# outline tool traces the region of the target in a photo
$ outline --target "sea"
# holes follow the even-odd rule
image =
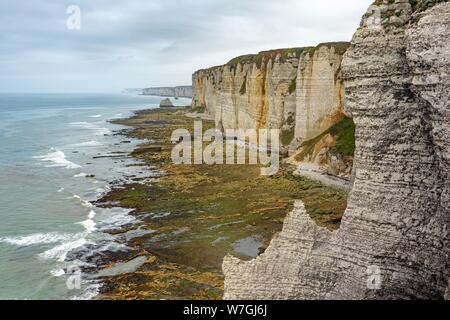
[[[109,120],[132,116],[133,111],[158,107],[161,97],[118,94],[0,94],[0,299],[91,299],[96,297],[102,284],[98,281],[78,276],[83,268],[96,268],[74,252],[81,252],[94,256],[107,251],[125,251],[129,249],[109,231],[138,222],[129,210],[118,207],[98,208],[91,203],[109,191],[114,183],[125,183],[136,177],[148,176],[152,169],[143,167],[134,159],[122,154],[133,150],[141,141],[116,134],[127,127],[111,124]],[[191,100],[181,98],[172,102],[177,105],[189,105]]]

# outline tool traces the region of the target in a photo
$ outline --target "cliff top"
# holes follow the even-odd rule
[[[261,65],[262,61],[265,60],[267,61],[271,59],[274,60],[279,54],[281,59],[295,58],[293,57],[299,58],[301,54],[304,50],[311,48],[309,47],[298,47],[294,48],[287,48],[277,49],[262,51],[257,54],[252,54],[239,56],[230,60],[226,65],[229,66],[237,66],[237,64],[254,63]]]
[[[187,89],[193,87],[190,85],[182,85],[180,86],[163,86],[155,87],[151,87],[140,89],[141,90],[146,90],[167,89],[173,89],[177,88],[181,89],[185,88]]]
[[[256,63],[259,69],[264,61],[275,60],[278,55],[280,55],[280,59],[282,62],[288,59],[293,58],[300,58],[302,53],[307,52],[312,56],[320,47],[326,46],[330,48],[333,46],[338,54],[344,54],[350,45],[350,42],[329,42],[327,43],[321,43],[315,47],[310,46],[306,47],[285,48],[262,51],[256,54],[252,54],[242,55],[234,58],[225,64],[204,69],[201,69],[195,72],[206,71],[211,71],[221,67],[228,66],[232,68],[236,68],[238,64],[251,64]]]

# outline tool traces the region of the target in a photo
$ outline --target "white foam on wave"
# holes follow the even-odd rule
[[[48,233],[37,233],[28,235],[11,237],[0,237],[0,242],[9,244],[23,247],[32,245],[45,244],[50,244],[65,241],[71,240],[74,238],[74,234],[63,233],[52,232]]]
[[[82,172],[78,174],[76,174],[72,177],[78,178],[79,177],[85,177],[88,175],[86,173]]]
[[[84,122],[70,122],[69,125],[74,126],[75,126],[88,129],[92,128],[93,124],[92,124],[88,122],[82,121]]]
[[[85,227],[86,232],[98,231],[121,228],[121,226],[138,222],[138,219],[132,215],[130,215],[131,209],[127,209],[118,207],[106,208],[99,208],[94,205],[90,202],[84,199],[78,195],[74,194],[73,198],[79,200],[82,206],[83,206],[91,209],[88,215],[88,219],[77,223]],[[105,189],[97,189],[96,192],[105,192]],[[106,189],[110,189],[108,186]],[[92,220],[95,218],[95,221]]]
[[[65,275],[65,273],[64,269],[58,268],[57,269],[51,270],[50,273],[52,275],[55,277],[60,277],[64,275]]]
[[[82,200],[82,202],[81,202],[83,206],[90,208],[94,207],[94,205],[90,202],[86,200]]]
[[[35,156],[32,158],[39,160],[43,162],[51,162],[51,164],[45,166],[48,167],[64,167],[68,169],[72,169],[81,168],[81,166],[70,161],[66,159],[65,153],[61,151],[53,148],[51,148],[51,152],[45,155],[41,156]]]
[[[99,118],[103,115],[99,114],[94,115],[90,116],[92,118]]]
[[[96,130],[96,134],[99,135],[107,135],[111,134],[111,133],[110,129],[103,127],[98,127]]]
[[[69,125],[77,127],[84,129],[87,129],[95,131],[96,135],[102,135],[111,134],[111,130],[105,127],[101,127],[93,123],[85,122],[70,122]]]
[[[96,225],[96,224],[92,219],[88,219],[77,223],[77,224],[81,225],[85,228],[86,232],[90,233],[95,231],[97,230]]]
[[[99,294],[101,286],[103,286],[99,283],[89,283],[89,285],[87,287],[81,295],[77,295],[71,298],[71,300],[90,300],[92,299]]]
[[[80,238],[73,241],[63,243],[48,250],[38,255],[40,257],[44,259],[56,259],[59,261],[64,261],[66,258],[68,253],[74,249],[81,247],[89,243],[84,237],[80,237]]]
[[[100,217],[98,220],[98,226],[97,224],[99,230],[104,230],[117,229],[125,225],[129,224],[133,224],[139,221],[135,217],[129,214],[133,210],[121,208],[106,208],[98,212]]]
[[[79,200],[82,206],[83,205],[85,207],[89,208],[93,208],[94,206],[90,201],[82,199],[79,195],[74,194],[73,197],[75,199]]]
[[[99,142],[94,140],[90,140],[90,141],[83,142],[72,144],[71,143],[70,147],[92,147],[99,146],[103,145]]]
[[[93,219],[95,217],[96,213],[94,210],[91,210],[89,213],[88,217],[89,219]]]
[[[89,214],[88,215],[88,219],[77,223],[78,224],[82,225],[87,233],[91,233],[97,230],[96,224],[97,223],[93,220],[96,215],[96,213],[94,210],[90,210]]]
[[[91,208],[95,206],[90,202],[90,201],[82,199],[79,195],[75,194],[74,194],[72,198],[75,199],[79,200],[82,206],[87,208]]]
[[[96,223],[93,219],[94,219],[97,213],[91,209],[86,220],[76,223],[84,227],[84,232],[76,233],[60,233],[56,232],[44,233],[39,233],[21,236],[9,237],[0,237],[0,242],[23,247],[33,245],[53,244],[58,243],[56,246],[38,255],[40,258],[49,259],[56,259],[63,262],[66,258],[68,253],[73,250],[81,247],[87,244],[92,244],[93,242],[88,241],[86,238],[89,234],[97,230]],[[73,195],[73,198],[80,200],[81,204],[92,209],[93,205],[89,201],[83,200],[79,195]],[[54,270],[54,275],[57,276],[61,271]]]
[[[95,191],[96,193],[100,195],[106,192],[107,191],[103,188],[97,188]]]

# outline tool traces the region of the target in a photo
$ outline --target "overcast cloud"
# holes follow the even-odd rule
[[[236,56],[269,49],[315,45],[321,42],[350,40],[371,0],[186,0],[81,0],[75,1],[47,0],[0,0],[0,92],[120,92],[123,88],[138,87],[183,85],[191,83],[191,74],[197,69],[222,64]],[[81,7],[81,30],[70,30],[66,29],[67,7],[72,4]]]

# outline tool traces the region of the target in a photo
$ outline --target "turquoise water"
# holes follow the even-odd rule
[[[129,158],[92,158],[96,156],[109,155],[131,150],[139,141],[133,141],[129,144],[120,143],[128,139],[112,133],[125,127],[111,124],[106,120],[129,116],[134,110],[156,107],[161,99],[157,97],[105,94],[58,94],[36,95],[0,94],[0,299],[55,299],[88,298],[95,296],[99,284],[83,281],[80,289],[69,289],[66,283],[68,279],[67,269],[86,263],[72,258],[74,251],[87,247],[94,248],[90,254],[100,254],[105,250],[126,250],[125,246],[115,241],[114,237],[103,231],[119,228],[124,224],[135,223],[134,218],[121,208],[102,209],[94,207],[90,202],[109,190],[111,181],[126,181],[130,177],[149,174],[137,166],[128,166],[136,161]],[[187,99],[181,99],[176,102],[181,105],[190,103]]]

